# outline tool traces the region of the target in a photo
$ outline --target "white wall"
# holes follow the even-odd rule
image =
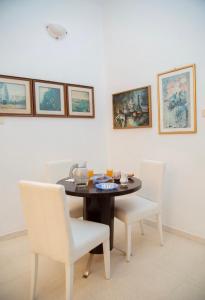
[[[102,26],[102,13],[100,0],[67,0],[54,1],[44,0],[40,1],[24,0],[0,0],[0,11],[1,44],[0,49],[0,73],[4,74],[22,76],[91,85],[95,87],[96,118],[88,120],[79,119],[25,118],[6,118],[4,124],[0,126],[0,235],[23,229],[24,225],[18,194],[17,181],[22,178],[38,180],[42,178],[43,165],[46,160],[69,158],[76,160],[84,157],[95,170],[104,170],[107,157],[105,139],[109,148],[109,165],[117,169],[136,170],[137,175],[140,160],[145,158],[163,160],[167,162],[167,181],[164,205],[164,223],[205,238],[205,223],[204,219],[205,199],[204,169],[205,165],[205,120],[201,116],[201,109],[205,107],[205,90],[204,86],[205,70],[205,42],[204,38],[205,18],[205,2],[201,0],[183,0],[179,1],[147,0],[143,1],[135,0],[120,1],[114,0],[104,1],[104,22],[105,28],[104,41],[106,46],[107,66],[107,77],[105,77]],[[191,135],[158,135],[157,130],[157,94],[156,75],[163,71],[195,62],[197,70],[197,93],[198,133]],[[146,85],[152,85],[153,128],[148,129],[112,130],[112,93]],[[45,31],[45,25],[51,22],[59,23],[68,28],[69,34],[67,39],[58,42],[50,38]],[[106,90],[105,79],[108,85]]]
[[[105,137],[104,122],[105,118],[104,91],[104,77],[102,23],[102,11],[98,1],[92,0],[88,1],[80,0],[61,0],[57,1],[45,0],[40,1],[26,0],[0,0],[0,26],[1,30],[0,63],[0,74],[14,75],[49,80],[90,85],[95,86],[96,119],[91,119],[29,118],[6,117],[3,125],[0,126],[0,235],[24,229],[24,225],[18,193],[17,183],[19,179],[26,179],[41,180],[44,162],[50,160],[70,158],[74,160],[84,159],[88,161],[90,166],[97,170],[104,170],[106,161]],[[48,23],[58,23],[68,28],[68,38],[58,41],[51,39],[47,34],[45,27]]]
[[[158,0],[154,1],[150,0],[141,1],[137,0],[130,0],[124,1],[112,0],[105,3],[105,42],[108,61],[107,67],[108,81],[108,88],[109,126],[108,130],[109,156],[109,163],[116,168],[138,171],[140,160],[145,159],[164,160],[167,164],[166,189],[164,203],[164,224],[192,233],[205,238],[205,185],[204,181],[205,165],[205,120],[201,116],[201,111],[205,106],[205,89],[204,85],[205,71],[205,41],[204,37],[205,19],[205,2],[198,0],[176,0],[170,1]],[[157,73],[192,63],[196,63],[197,77],[197,118],[198,130],[197,134],[177,135],[159,135],[157,128]],[[112,130],[112,105],[111,94],[117,92],[151,84],[152,88],[153,128],[149,129]]]

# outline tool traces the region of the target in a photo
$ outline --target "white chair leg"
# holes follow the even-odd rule
[[[162,225],[161,214],[158,214],[157,217],[158,228],[159,232],[160,240],[160,245],[163,246],[164,244],[163,240],[163,236]]]
[[[128,262],[130,261],[131,251],[131,234],[132,228],[130,224],[125,224],[125,228],[126,240],[126,261]]]
[[[72,300],[73,288],[73,273],[74,265],[72,264],[67,264],[65,265],[66,281],[66,300]]]
[[[38,254],[34,253],[32,253],[31,256],[31,281],[30,298],[31,300],[35,300],[36,296],[36,288],[37,282],[38,266]]]
[[[144,235],[143,220],[140,220],[139,223],[140,223],[140,227],[141,235]]]
[[[105,241],[104,240],[103,247],[104,259],[105,273],[105,277],[106,279],[110,279],[110,243],[109,239]]]

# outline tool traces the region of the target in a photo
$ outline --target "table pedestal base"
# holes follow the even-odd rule
[[[95,196],[87,197],[84,198],[84,209],[83,216],[84,220],[92,221],[104,224],[109,225],[110,229],[110,249],[111,251],[113,247],[113,243],[114,221],[114,197],[112,197],[105,195],[100,196],[98,193],[98,195],[95,199]],[[92,250],[91,253],[94,254],[103,254],[103,249],[102,244]]]

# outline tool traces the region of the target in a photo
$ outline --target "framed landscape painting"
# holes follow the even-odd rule
[[[151,86],[146,86],[144,87],[138,88],[119,93],[113,94],[113,129],[122,129],[141,128],[152,127],[151,106]]]
[[[33,113],[32,89],[32,80],[30,79],[10,76],[0,75],[0,115],[3,116],[5,115],[10,116],[31,116]]]
[[[93,87],[78,85],[67,85],[68,109],[68,116],[71,117],[90,118],[94,118],[95,116],[94,101],[94,89]]]
[[[53,117],[66,117],[67,112],[66,108],[65,85],[62,83],[48,81],[38,80],[33,80],[34,100],[34,113],[36,116]]]
[[[165,134],[196,133],[196,90],[195,69],[195,65],[189,65],[184,67],[178,68],[162,73],[158,74],[158,102],[159,124],[159,134]]]

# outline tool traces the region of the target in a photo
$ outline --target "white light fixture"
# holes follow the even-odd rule
[[[46,27],[48,34],[55,39],[59,40],[65,38],[66,34],[67,36],[67,31],[63,26],[56,24],[48,24]]]

